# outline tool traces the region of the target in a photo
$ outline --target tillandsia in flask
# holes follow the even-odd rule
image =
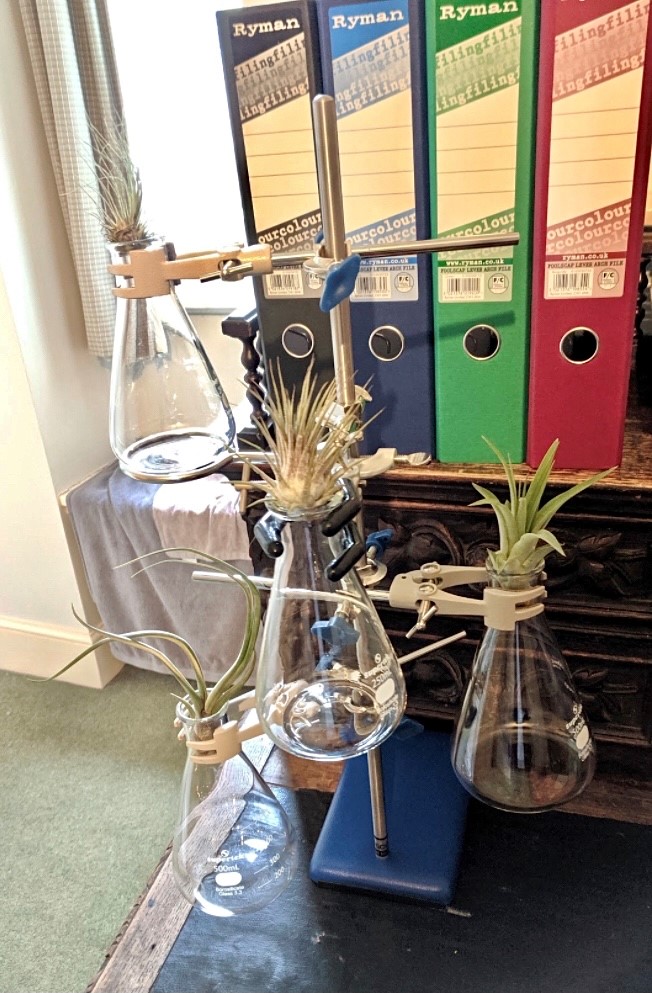
[[[187,750],[172,856],[174,879],[184,897],[209,915],[226,917],[261,909],[283,892],[295,872],[297,857],[296,835],[285,811],[242,748],[242,741],[262,731],[259,725],[241,727],[228,716],[229,705],[240,695],[253,674],[260,619],[260,597],[257,589],[240,570],[205,553],[186,548],[172,548],[153,553],[157,565],[166,553],[187,554],[207,568],[228,575],[242,590],[247,600],[247,621],[241,649],[234,663],[212,688],[207,685],[201,661],[189,643],[170,632],[149,629],[116,635],[78,620],[102,637],[59,671],[57,677],[97,648],[115,641],[126,642],[161,661],[180,686],[175,722]],[[170,642],[181,650],[194,677],[189,678],[166,653],[148,642]]]
[[[296,755],[320,761],[336,760],[358,755],[378,745],[394,731],[404,713],[406,698],[404,679],[395,654],[376,611],[353,566],[365,551],[355,521],[361,506],[355,483],[356,462],[348,457],[352,436],[358,428],[359,411],[352,408],[332,415],[337,408],[335,382],[318,387],[311,371],[298,391],[288,392],[281,380],[273,381],[272,399],[267,401],[274,427],[273,434],[260,425],[269,448],[264,467],[250,460],[260,479],[248,485],[264,490],[267,512],[254,529],[265,551],[276,559],[264,626],[256,688],[257,710],[266,731],[281,748]]]
[[[513,630],[499,630],[488,627],[476,654],[453,740],[452,759],[456,775],[471,794],[494,807],[517,812],[537,812],[556,807],[578,796],[591,780],[595,767],[595,745],[572,676],[543,610],[535,616],[516,621]],[[553,551],[564,554],[561,544],[548,527],[555,513],[571,498],[605,477],[611,470],[600,472],[541,504],[559,443],[554,441],[529,484],[516,482],[511,464],[497,448],[488,442],[504,468],[509,489],[509,499],[503,502],[485,487],[473,484],[482,497],[475,505],[491,505],[498,520],[500,541],[498,551],[489,551],[486,567],[491,587],[514,592],[540,586],[542,600],[545,596],[543,568],[546,556]]]
[[[214,368],[178,296],[173,281],[161,280],[139,293],[129,275],[116,273],[116,314],[110,390],[109,441],[124,473],[144,481],[176,481],[206,475],[230,457],[229,449],[235,435],[235,424],[231,409]],[[173,244],[150,232],[142,215],[142,189],[139,172],[131,160],[125,132],[119,128],[105,137],[94,131],[100,198],[98,213],[104,226],[112,266],[126,266],[128,271],[137,255],[140,265],[175,259]]]

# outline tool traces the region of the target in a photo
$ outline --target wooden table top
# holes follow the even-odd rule
[[[155,980],[192,908],[178,892],[172,874],[170,854],[168,849],[154,872],[145,890],[109,951],[103,968],[84,993],[148,993]],[[564,806],[565,812],[652,825],[652,784],[625,779],[621,776],[600,775],[595,778],[581,798]],[[344,763],[316,763],[294,757],[271,747],[269,740],[261,737],[245,744],[246,752],[270,785],[334,792]]]

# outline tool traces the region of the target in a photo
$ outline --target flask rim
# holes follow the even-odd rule
[[[175,710],[176,717],[180,724],[184,730],[196,731],[198,729],[212,730],[228,722],[228,718],[227,712],[228,708],[228,703],[214,714],[197,717],[193,715],[189,699],[187,696],[177,702]]]
[[[266,498],[264,502],[267,509],[277,517],[291,523],[297,523],[317,521],[323,518],[342,503],[342,493],[338,492],[335,496],[320,504],[309,507],[286,508],[282,506],[271,497]]]
[[[153,245],[159,247],[167,244],[165,237],[157,234],[151,234],[143,237],[139,239],[119,241],[110,241],[106,243],[107,249],[111,252],[115,252],[121,254],[127,254],[131,251],[141,250],[149,248]]]
[[[485,567],[491,586],[508,590],[524,589],[543,584],[546,577],[544,569],[545,563],[543,559],[533,568],[520,572],[516,572],[512,570],[499,570],[492,565],[491,560],[487,558]]]

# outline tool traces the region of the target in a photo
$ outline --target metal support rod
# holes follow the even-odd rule
[[[379,748],[375,748],[367,753],[371,803],[372,821],[375,853],[378,857],[383,858],[389,856],[389,849],[386,818],[381,755]]]
[[[355,247],[354,253],[364,259],[399,255],[430,254],[449,251],[478,250],[483,249],[515,246],[519,243],[520,235],[514,231],[500,234],[470,235],[385,244]],[[314,252],[302,253],[274,253],[271,259],[273,268],[278,268],[302,264],[314,259]]]
[[[319,195],[326,256],[336,262],[344,260],[347,256],[346,234],[344,218],[335,100],[330,96],[317,95],[313,101],[313,116]],[[330,322],[338,403],[347,409],[355,403],[355,389],[350,308],[350,303],[347,297],[330,311]],[[380,858],[389,854],[387,834],[381,755],[376,747],[367,753],[375,852]]]
[[[346,236],[344,221],[336,115],[334,98],[319,94],[313,101],[313,120],[317,165],[319,195],[326,256],[337,262],[347,258]],[[353,406],[355,399],[354,371],[350,314],[350,302],[346,298],[331,311],[331,331],[338,402],[346,408]]]

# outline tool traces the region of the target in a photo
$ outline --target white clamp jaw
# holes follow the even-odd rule
[[[451,566],[427,563],[419,569],[396,576],[389,589],[389,606],[406,609],[416,608],[418,612],[417,622],[405,637],[411,637],[415,632],[424,628],[427,621],[435,614],[446,616],[482,616],[486,626],[503,631],[514,630],[516,623],[533,617],[543,612],[546,592],[542,585],[523,590],[511,591],[485,587],[481,601],[446,592],[448,587],[488,582],[489,577],[486,569],[479,567]]]
[[[231,719],[214,729],[212,737],[206,740],[189,741],[182,729],[179,734],[180,739],[186,739],[186,744],[190,757],[195,764],[213,765],[222,763],[240,753],[242,743],[263,733],[259,719],[245,728],[241,728],[236,719]],[[230,717],[234,717],[255,707],[254,690],[230,700],[226,713]],[[175,719],[175,726],[180,726],[180,722]]]

